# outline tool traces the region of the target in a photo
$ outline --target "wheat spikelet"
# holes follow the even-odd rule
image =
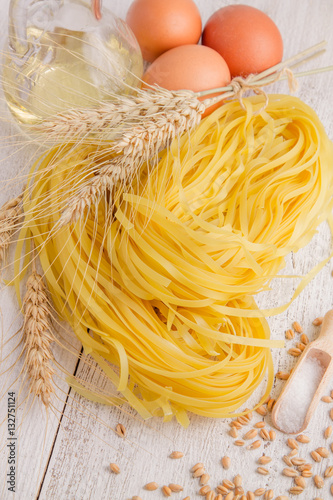
[[[23,309],[24,315],[23,334],[25,358],[25,365],[30,381],[30,392],[40,397],[44,405],[48,408],[51,395],[54,391],[52,380],[54,371],[51,365],[51,361],[53,357],[50,346],[54,339],[51,330],[49,303],[46,291],[46,287],[40,275],[34,269],[26,284],[26,293],[23,300]]]
[[[206,107],[198,98],[195,93],[189,90],[171,91],[157,87],[144,91],[138,90],[138,94],[130,96],[119,95],[115,101],[104,102],[100,107],[89,109],[75,109],[55,115],[33,126],[31,130],[45,135],[49,141],[53,140],[57,143],[63,140],[67,142],[85,138],[97,133],[99,140],[103,139],[103,132],[105,140],[114,139],[121,139],[122,135],[137,125],[148,128],[159,118],[169,118],[170,121],[188,115],[201,114],[205,111]]]
[[[22,212],[21,204],[23,196],[22,194],[16,198],[11,200],[5,204],[3,206],[0,211],[0,266],[2,269],[2,265],[5,259],[6,252],[10,243],[11,238],[15,229],[17,223]]]
[[[70,200],[60,219],[58,227],[74,222],[82,217],[86,208],[93,204],[97,203],[106,190],[110,191],[120,183],[125,184],[130,181],[145,161],[155,157],[161,149],[166,147],[176,136],[182,135],[185,131],[189,131],[199,124],[206,106],[193,96],[193,92],[189,91],[172,92],[161,90],[160,94],[156,92],[148,92],[144,95],[132,99],[138,107],[133,107],[134,115],[139,117],[140,121],[123,131],[121,139],[111,144],[109,149],[111,153],[117,155],[110,163],[101,166],[94,178],[81,187]],[[163,98],[160,104],[158,97],[161,93]],[[130,110],[125,113],[128,118]],[[137,114],[138,108],[141,111]]]

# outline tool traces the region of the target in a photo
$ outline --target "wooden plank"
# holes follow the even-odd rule
[[[58,369],[54,378],[57,387],[52,402],[54,408],[48,415],[39,401],[31,406],[31,400],[25,401],[28,394],[26,381],[23,388],[22,359],[18,360],[22,345],[12,352],[22,337],[22,317],[13,288],[1,285],[0,296],[1,325],[0,342],[0,495],[1,499],[23,498],[27,500],[37,498],[39,489],[47,467],[59,426],[59,420],[63,411],[68,391],[68,384],[64,381],[65,375]],[[0,195],[0,205],[21,192],[26,180],[26,176],[38,149],[35,145],[27,146],[27,139],[15,124],[5,105],[2,91],[0,97],[0,156],[1,160]],[[8,490],[9,484],[7,483],[10,464],[8,462],[10,450],[8,446],[13,436],[9,436],[7,412],[8,392],[15,392],[16,404],[16,423],[17,429],[15,434],[16,484],[15,488],[16,496]],[[53,346],[54,355],[64,369],[72,374],[77,363],[77,354],[80,350],[80,345],[77,339],[73,339],[73,353],[68,352],[58,345]],[[7,16],[3,15],[0,20],[1,48],[4,44],[7,27]],[[7,12],[9,1],[3,0],[2,4],[3,12]],[[12,277],[12,266],[4,272],[6,278]],[[14,248],[11,248],[8,263],[14,259]],[[10,342],[9,339],[16,333],[15,337]],[[4,373],[8,369],[15,364],[13,368]]]

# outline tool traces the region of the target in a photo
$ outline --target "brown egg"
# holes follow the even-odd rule
[[[126,21],[134,33],[141,48],[144,60],[151,62],[164,52],[170,49],[181,45],[190,44],[196,44],[200,39],[202,27],[201,17],[198,9],[193,0],[135,0],[131,5],[127,13]]]
[[[227,65],[223,58],[214,50],[201,45],[185,45],[169,50],[163,54],[153,62],[146,72],[143,78],[144,82],[150,85],[158,84],[160,86],[169,90],[175,90],[188,89],[197,92],[225,86],[230,82],[230,73]],[[217,107],[209,107],[209,113]]]
[[[282,60],[283,50],[283,43],[281,35],[275,23],[263,12],[253,7],[244,5],[231,5],[222,8],[215,12],[209,19],[206,24],[203,32],[202,43],[206,46],[210,47],[217,51],[225,60],[230,70],[232,77],[237,76],[246,76],[252,73],[259,73],[278,63]]]

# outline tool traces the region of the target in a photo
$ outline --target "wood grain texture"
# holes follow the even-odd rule
[[[23,423],[18,442],[19,462],[17,492],[15,497],[5,489],[7,458],[5,425],[1,425],[0,458],[0,498],[6,500],[14,498],[21,500],[127,500],[137,494],[144,500],[164,498],[161,489],[151,493],[143,490],[143,485],[154,480],[161,486],[173,482],[184,486],[184,492],[171,495],[179,500],[189,495],[192,500],[198,498],[199,482],[192,478],[189,469],[195,462],[202,461],[211,477],[209,484],[213,487],[221,483],[223,478],[231,479],[238,473],[242,475],[244,489],[252,491],[260,487],[273,489],[275,496],[286,493],[293,483],[291,479],[281,475],[283,467],[282,456],[290,451],[286,443],[286,436],[278,432],[274,442],[263,442],[261,448],[251,451],[236,447],[228,433],[228,420],[212,420],[191,416],[191,426],[185,430],[174,422],[164,424],[157,418],[144,423],[131,410],[106,407],[87,401],[71,392],[66,406],[67,384],[59,379],[57,411],[65,410],[59,425],[57,416],[50,414],[47,429],[45,412],[37,404],[23,420],[23,408],[18,410],[18,423]],[[284,41],[286,58],[324,39],[328,42],[327,51],[319,57],[303,65],[302,70],[333,64],[333,0],[247,0],[247,4],[257,7],[272,17],[280,28]],[[310,284],[284,313],[269,319],[273,338],[284,338],[284,333],[296,319],[301,323],[310,340],[317,337],[319,330],[311,324],[314,318],[332,308],[333,294],[332,262],[321,270]],[[296,276],[293,280],[280,279],[273,282],[271,291],[260,294],[257,299],[261,307],[276,307],[289,301],[299,281],[297,277],[305,274],[331,253],[331,239],[328,227],[322,223],[317,234],[306,248],[288,257],[283,274]],[[297,95],[317,112],[329,135],[333,140],[333,102],[331,90],[333,86],[333,72],[300,79]],[[11,137],[18,132],[9,122],[3,121],[0,130],[2,137],[7,137],[7,147],[0,150],[2,158],[1,180],[6,188],[0,190],[3,201],[20,191],[20,180],[5,182],[29,162],[33,150],[25,147],[11,162],[14,141]],[[330,423],[329,410],[333,405],[320,402],[306,433],[311,439],[310,444],[300,444],[299,456],[313,463],[315,474],[323,474],[326,467],[332,464],[333,456],[318,463],[312,462],[309,452],[320,446],[330,447],[331,439],[325,440],[323,432]],[[0,294],[3,316],[2,339],[7,339],[19,327],[18,307],[12,290],[3,289]],[[227,2],[223,0],[196,0],[204,22],[217,8],[232,3],[245,3],[242,1]],[[307,479],[308,486],[300,498],[308,500],[319,496],[328,500],[330,481],[326,480],[323,490],[317,490],[312,479]],[[296,361],[283,349],[274,352],[274,370],[290,370]],[[72,374],[75,368],[75,356],[58,348],[56,352],[57,360]],[[268,476],[261,476],[256,471],[256,460],[263,453],[273,456]],[[104,4],[112,9],[118,16],[124,17],[131,0],[105,0]],[[76,373],[82,378],[93,381],[101,376],[98,369],[81,365]],[[113,431],[119,421],[128,429],[126,439],[121,438]],[[231,468],[224,472],[219,461],[225,455],[231,456]],[[287,92],[287,83],[281,82],[270,88],[272,92]],[[168,455],[175,450],[183,451],[184,457],[179,460],[171,460]],[[110,462],[117,463],[121,470],[119,475],[112,474],[109,469]],[[0,401],[1,420],[6,418],[6,397]],[[278,395],[284,382],[277,379],[271,396]],[[4,15],[0,21],[1,33],[5,33],[6,19]],[[249,402],[248,407],[258,401],[258,390]],[[256,414],[252,421],[258,421],[263,418]],[[9,1],[2,0],[4,11]],[[240,439],[250,426],[239,433]],[[1,394],[8,388],[2,383]],[[9,349],[14,345],[10,343],[2,349]],[[295,341],[287,341],[288,349]]]

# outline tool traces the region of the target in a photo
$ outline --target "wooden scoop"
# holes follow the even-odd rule
[[[326,314],[323,321],[319,337],[308,345],[304,350],[292,372],[285,384],[283,389],[274,406],[272,414],[272,423],[278,430],[292,434],[300,433],[306,429],[326,386],[330,380],[333,372],[333,310],[329,310]],[[288,391],[301,367],[305,360],[310,357],[319,361],[323,368],[324,372],[321,380],[308,407],[303,423],[297,431],[291,432],[285,430],[279,427],[278,423],[279,419],[279,412],[285,397],[288,397]]]

